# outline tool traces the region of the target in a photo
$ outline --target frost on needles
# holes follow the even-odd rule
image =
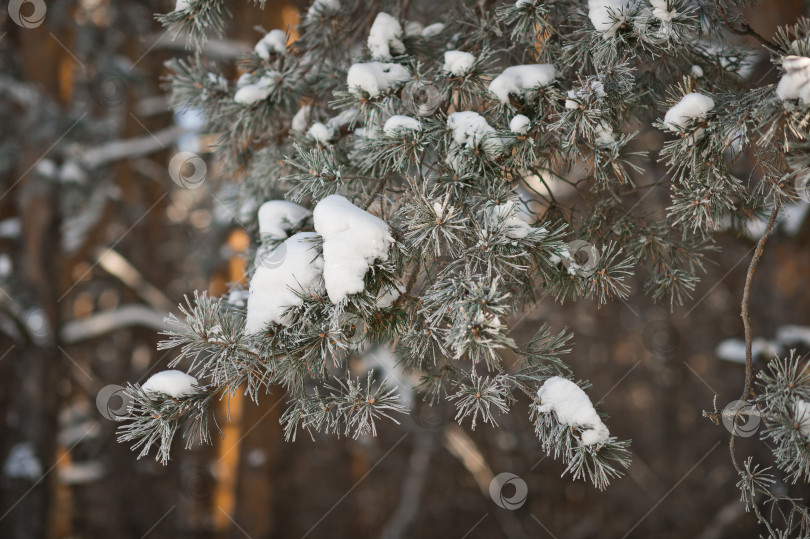
[[[810,27],[806,21],[780,32],[772,58],[782,71],[779,87],[744,88],[744,53],[728,43],[728,21],[739,15],[731,3],[613,0],[526,1],[468,6],[438,4],[422,19],[395,4],[317,0],[305,12],[293,43],[272,30],[240,62],[242,77],[232,81],[202,52],[205,39],[225,32],[227,13],[221,0],[190,0],[159,19],[200,53],[169,62],[172,107],[200,109],[219,138],[215,157],[235,182],[227,195],[255,240],[247,292],[237,285],[221,299],[198,294],[187,301],[161,348],[178,350],[172,365],[199,381],[194,392],[169,395],[130,385],[131,409],[121,426],[122,439],[166,462],[174,434],[180,430],[188,445],[210,441],[211,403],[240,391],[255,400],[271,390],[287,394],[282,423],[288,440],[303,432],[357,437],[375,434],[379,423],[407,414],[397,387],[374,370],[350,368],[366,346],[388,345],[402,373],[420,381],[412,390],[423,405],[447,402],[462,425],[497,427],[500,416],[526,409],[542,450],[563,462],[565,472],[604,488],[630,465],[629,445],[587,396],[588,383],[573,381],[579,354],[567,329],[541,326],[531,338],[519,343],[513,329],[524,312],[548,301],[585,301],[597,307],[628,296],[634,271],[641,266],[645,293],[674,307],[690,300],[713,250],[713,235],[724,223],[739,222],[799,199],[791,185],[810,164],[806,149],[808,113],[806,90]],[[770,367],[757,403],[770,410],[768,435],[775,443],[778,469],[800,480],[810,474],[800,459],[804,434],[790,428],[810,400],[807,377],[786,357]],[[654,180],[633,140],[639,126],[661,129],[667,138],[659,152],[668,177]],[[740,179],[732,167],[744,151],[760,164],[757,175]],[[668,204],[664,211],[651,211],[640,200],[654,190]],[[743,483],[743,492],[762,494],[761,484]],[[798,385],[783,397],[786,380]]]

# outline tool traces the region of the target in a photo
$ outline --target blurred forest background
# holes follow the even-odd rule
[[[559,306],[548,299],[520,321],[515,340],[525,342],[542,322],[576,332],[571,362],[576,376],[593,381],[592,399],[603,400],[612,433],[632,440],[633,463],[627,476],[602,493],[585,483],[559,478],[564,466],[543,455],[522,410],[501,419],[501,430],[482,425],[474,432],[457,427],[444,409],[420,406],[399,426],[385,423],[377,438],[282,441],[280,394],[269,395],[257,406],[240,396],[220,404],[218,420],[227,438],[186,452],[178,439],[172,463],[165,467],[115,442],[115,424],[97,408],[98,393],[111,384],[140,381],[166,366],[172,355],[155,351],[164,316],[196,289],[222,295],[228,282],[239,280],[250,239],[225,201],[228,187],[212,161],[201,188],[186,190],[172,181],[166,166],[179,149],[206,155],[216,136],[199,132],[199,118],[171,113],[161,83],[166,59],[186,54],[183,39],[167,35],[152,14],[173,10],[173,2],[152,0],[51,0],[43,19],[24,27],[0,10],[0,464],[0,536],[9,538],[344,537],[698,537],[706,539],[758,536],[753,516],[744,512],[725,445],[730,433],[701,416],[717,394],[719,408],[740,395],[744,366],[719,359],[714,351],[721,340],[742,337],[739,301],[754,242],[744,231],[729,230],[718,237],[720,250],[691,303],[671,313],[639,292],[640,275],[631,298],[600,309],[588,302]],[[810,326],[810,219],[791,219],[769,242],[756,277],[751,304],[756,335],[771,339],[785,325]],[[224,39],[209,40],[205,56],[232,64],[270,28],[293,29],[306,3],[268,0],[264,10],[245,1],[227,3],[234,16]],[[764,1],[749,14],[753,27],[764,35],[810,11],[802,0]],[[529,485],[526,503],[514,512],[498,507],[487,493],[492,476],[504,472],[516,474]],[[753,86],[773,83],[777,74],[764,54],[756,57],[746,80]],[[653,129],[636,138],[639,149],[649,151],[649,170],[664,174],[655,164],[664,136]],[[410,10],[428,24],[442,16],[437,3],[414,2]],[[662,189],[643,203],[664,206],[666,194]],[[757,450],[758,444],[743,439],[740,454]],[[31,16],[36,3],[22,4],[23,15]]]

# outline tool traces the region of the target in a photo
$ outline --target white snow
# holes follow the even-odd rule
[[[744,364],[746,360],[746,346],[744,340],[737,338],[730,338],[722,341],[718,344],[715,350],[715,354],[719,359],[730,362]],[[752,357],[762,356],[768,359],[778,356],[782,353],[782,348],[778,342],[774,342],[763,338],[756,338],[752,340]]]
[[[533,6],[535,4],[536,0],[518,0],[514,3],[516,8],[520,8],[526,5],[531,5]]]
[[[316,122],[311,126],[307,132],[308,136],[323,145],[328,145],[333,137],[334,135],[334,130],[330,127],[320,122]]]
[[[531,123],[528,117],[522,114],[518,114],[511,119],[509,125],[510,131],[516,134],[522,135],[527,133],[530,127]]]
[[[555,376],[546,380],[537,393],[541,403],[538,409],[542,413],[554,412],[559,422],[581,430],[581,437],[583,445],[591,445],[608,441],[609,431],[597,413],[586,393],[572,381],[562,377]]]
[[[445,26],[443,23],[434,23],[422,29],[421,36],[428,38],[434,37],[440,34],[444,30]]]
[[[254,50],[259,57],[265,60],[269,60],[270,53],[283,54],[287,54],[286,41],[286,34],[283,30],[275,29],[269,32],[255,45]]]
[[[704,72],[702,68],[698,65],[692,65],[691,67],[690,74],[695,78],[700,78],[704,76]]]
[[[506,234],[508,238],[517,239],[521,239],[525,237],[535,230],[528,222],[531,217],[524,209],[511,200],[504,203],[493,206],[490,210],[490,215],[499,221],[507,230]]]
[[[688,93],[679,102],[667,111],[663,122],[665,127],[674,132],[680,132],[686,127],[689,121],[700,118],[713,109],[715,105],[712,98],[703,94],[697,93]],[[697,139],[701,138],[703,134],[703,129],[699,129],[694,133]]]
[[[615,142],[616,142],[615,136],[611,127],[607,122],[601,120],[595,127],[596,139],[595,137],[596,146],[601,147],[607,146]]]
[[[265,238],[282,239],[287,238],[289,230],[296,227],[312,213],[309,210],[297,204],[288,201],[280,200],[272,200],[264,203],[258,210],[258,220],[260,237]]]
[[[470,149],[479,148],[483,149],[488,155],[495,155],[501,151],[503,147],[503,143],[500,138],[494,136],[496,132],[494,128],[489,125],[485,118],[473,111],[463,111],[450,114],[447,121],[447,126],[453,133],[453,140],[456,145],[464,145]]]
[[[267,98],[272,92],[275,87],[280,76],[279,72],[273,71],[269,71],[254,82],[248,82],[252,77],[241,76],[237,84],[237,91],[234,97],[235,102],[245,105],[250,105]]]
[[[377,307],[381,309],[390,307],[400,296],[405,291],[405,287],[397,283],[395,286],[381,291],[377,298]]]
[[[668,0],[648,0],[653,9],[653,16],[664,22],[670,22],[679,14],[674,8],[670,9],[667,7]]]
[[[506,69],[490,83],[489,91],[497,97],[503,104],[509,104],[509,94],[522,95],[525,93],[550,84],[555,79],[556,73],[554,66],[550,64],[532,64],[524,65],[512,66]]]
[[[293,117],[291,121],[291,130],[302,133],[306,130],[311,118],[312,110],[310,105],[302,105]]]
[[[403,33],[400,23],[392,16],[384,12],[380,12],[376,17],[370,29],[367,44],[372,57],[377,60],[390,60],[393,55],[402,54],[406,50],[401,40]]]
[[[408,130],[412,130],[417,131],[421,130],[421,125],[419,121],[411,117],[403,115],[393,115],[384,123],[383,131],[386,135],[391,136],[395,135],[397,131]]]
[[[799,433],[806,438],[810,438],[810,403],[802,399],[798,399],[795,404],[795,421],[799,424]]]
[[[394,63],[369,62],[367,63],[358,63],[351,66],[347,75],[347,83],[350,90],[355,91],[362,90],[369,94],[370,97],[375,97],[410,79],[410,75],[406,68],[398,64]]]
[[[591,94],[595,95],[599,98],[604,98],[606,93],[602,82],[594,79],[588,87],[583,87],[573,90],[569,90],[567,94],[568,99],[565,102],[565,107],[569,109],[576,109],[580,107],[579,103],[576,99],[584,100]]]
[[[421,33],[424,28],[422,24],[417,21],[407,21],[404,28],[405,35],[408,36],[421,35]]]
[[[2,253],[4,254],[0,254],[0,279],[6,278],[10,276],[13,270],[13,264],[12,260],[8,254]]]
[[[810,347],[810,327],[795,325],[786,325],[778,328],[776,338],[778,341],[784,344],[803,344]]]
[[[313,213],[315,231],[322,236],[324,264],[323,274],[328,297],[334,303],[342,302],[349,295],[364,291],[364,278],[371,264],[376,260],[387,261],[389,247],[394,241],[387,224],[377,217],[355,206],[345,198],[339,195],[331,195],[318,202]]]
[[[463,76],[469,72],[475,60],[475,56],[471,53],[455,50],[451,50],[444,53],[444,63],[443,70],[456,76]]]
[[[142,386],[143,391],[150,393],[162,393],[174,398],[179,398],[183,396],[190,395],[196,392],[195,386],[199,384],[196,378],[178,370],[165,370],[152,375]]]
[[[6,476],[12,478],[34,481],[41,479],[43,472],[42,466],[36,455],[34,445],[29,441],[24,441],[16,444],[12,447],[4,464],[3,471]]]
[[[262,333],[269,322],[287,326],[292,322],[284,313],[287,308],[301,305],[304,301],[297,294],[306,294],[318,291],[324,264],[323,258],[318,255],[311,242],[307,240],[317,235],[311,232],[301,232],[290,237],[272,251],[260,249],[256,256],[255,271],[250,283],[245,330],[248,335]],[[266,263],[267,259],[274,263]]]
[[[190,6],[192,2],[192,0],[177,0],[174,11],[183,11],[187,10]]]
[[[784,57],[782,65],[786,72],[782,76],[776,89],[776,93],[780,100],[785,101],[799,99],[803,105],[810,104],[810,58],[802,56],[791,56]]]
[[[589,17],[594,27],[597,31],[602,33],[604,40],[614,36],[618,30],[626,20],[626,11],[629,6],[628,0],[588,0],[589,13]]]
[[[306,20],[311,20],[318,16],[327,15],[339,11],[341,7],[340,0],[314,0],[312,4],[307,11]]]

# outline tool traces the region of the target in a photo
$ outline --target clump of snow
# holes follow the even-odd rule
[[[376,97],[398,85],[407,81],[411,78],[409,73],[406,68],[398,64],[394,63],[369,62],[367,63],[358,63],[351,66],[347,75],[347,82],[349,89],[356,92],[361,90],[366,92],[371,97]]]
[[[740,363],[744,364],[746,361],[746,345],[744,340],[736,338],[732,338],[724,340],[718,344],[715,350],[715,355],[722,360],[734,363]],[[779,356],[782,352],[782,348],[778,342],[774,342],[763,338],[756,338],[752,340],[752,357],[762,356],[769,359]]]
[[[264,203],[258,210],[258,215],[259,233],[262,238],[281,239],[287,238],[288,231],[296,227],[312,213],[309,210],[297,204],[288,201],[280,200],[272,200]]]
[[[444,53],[444,71],[456,76],[462,76],[468,73],[475,61],[475,56],[471,53],[455,50],[451,50]]]
[[[648,0],[653,9],[653,16],[664,22],[670,22],[679,14],[674,8],[669,9],[668,5],[668,0]]]
[[[424,28],[422,24],[417,21],[407,21],[404,28],[405,35],[408,36],[421,35]]]
[[[41,479],[43,472],[42,466],[36,455],[34,445],[29,441],[25,441],[16,444],[12,447],[4,464],[3,471],[8,478],[23,479],[34,481]]]
[[[785,101],[799,99],[803,105],[810,104],[810,58],[802,56],[791,56],[784,57],[782,65],[786,72],[782,76],[776,89],[776,93],[780,100]]]
[[[180,11],[184,11],[190,8],[191,4],[193,0],[177,0],[176,2],[174,11],[178,12]]]
[[[595,29],[602,34],[605,39],[615,36],[616,32],[626,22],[626,12],[629,7],[627,0],[588,0],[589,13],[589,17]]]
[[[312,110],[310,105],[302,105],[293,117],[291,121],[291,130],[301,133],[306,130],[311,118]]]
[[[516,134],[523,135],[527,133],[530,127],[531,123],[528,117],[522,114],[518,114],[511,119],[509,125],[510,131]]]
[[[569,109],[576,109],[580,106],[576,99],[585,99],[591,94],[595,95],[599,98],[605,98],[606,93],[602,82],[594,79],[588,87],[582,87],[575,90],[569,90],[567,94],[568,99],[566,99],[565,107]]]
[[[424,28],[421,32],[421,35],[426,38],[434,37],[440,34],[444,30],[445,26],[443,23],[434,23]]]
[[[541,413],[554,412],[559,422],[581,430],[581,440],[584,445],[591,445],[607,441],[609,437],[609,431],[597,413],[586,393],[572,381],[559,376],[555,376],[546,380],[537,393],[541,403],[538,409]]]
[[[254,50],[259,57],[265,60],[269,59],[271,53],[282,54],[286,54],[287,50],[286,45],[286,34],[283,30],[275,29],[269,32],[255,45]]]
[[[607,146],[616,142],[615,136],[611,127],[606,121],[600,121],[594,128],[596,136],[595,139],[596,146],[602,147]]]
[[[795,406],[795,420],[799,427],[799,433],[806,438],[810,438],[810,403],[802,399],[797,399]]]
[[[378,308],[382,309],[390,307],[401,295],[405,291],[405,287],[397,283],[395,286],[380,291],[376,303]]]
[[[801,343],[810,346],[810,327],[795,325],[786,325],[778,328],[776,337],[778,341],[787,345]]]
[[[515,7],[518,8],[525,7],[523,6],[529,5],[533,6],[536,2],[536,0],[517,0],[515,3]]]
[[[523,239],[535,230],[528,222],[531,217],[523,208],[518,206],[514,201],[510,200],[504,203],[493,206],[489,211],[491,217],[500,222],[506,230],[507,237],[514,239]]]
[[[555,79],[556,73],[554,66],[550,64],[532,64],[524,65],[512,66],[506,69],[490,83],[489,91],[497,97],[503,104],[509,104],[509,94],[521,95],[541,87],[547,86]]]
[[[312,4],[307,11],[306,20],[311,20],[317,17],[321,17],[339,11],[341,7],[339,0],[314,0]]]
[[[412,130],[417,131],[421,130],[421,125],[419,121],[411,117],[403,115],[394,115],[385,122],[383,129],[384,134],[392,137],[397,131],[408,130]]]
[[[701,67],[697,65],[693,65],[690,70],[690,74],[695,78],[700,78],[704,76],[704,72],[702,68]]]
[[[300,306],[304,300],[298,294],[308,294],[318,291],[324,264],[323,258],[319,256],[309,240],[317,235],[311,232],[301,232],[290,237],[272,251],[260,249],[256,256],[255,271],[250,283],[245,330],[248,335],[261,333],[270,322],[287,326],[292,322],[284,313],[289,307]]]
[[[447,126],[453,133],[453,141],[457,146],[464,145],[468,148],[472,149],[477,148],[483,149],[488,155],[495,155],[501,151],[503,147],[503,143],[500,138],[494,136],[496,132],[494,128],[488,124],[485,118],[473,111],[463,111],[450,114],[447,121]]]
[[[253,82],[254,78],[247,74],[242,76],[237,83],[237,91],[233,99],[238,103],[245,105],[250,105],[268,98],[275,87],[280,77],[279,73],[271,70]]]
[[[387,224],[377,217],[355,206],[345,198],[339,195],[331,195],[318,202],[313,213],[315,231],[323,237],[324,281],[329,298],[334,304],[343,301],[347,296],[364,290],[364,278],[371,264],[377,260],[384,261],[388,260],[388,249],[394,241]]]
[[[329,144],[334,135],[334,129],[327,125],[320,122],[316,122],[311,126],[307,132],[308,136],[317,142],[323,145]]]
[[[680,132],[685,129],[690,120],[694,120],[700,118],[713,109],[715,105],[712,98],[703,94],[697,93],[688,93],[679,102],[667,111],[663,122],[665,127],[674,132]],[[703,134],[703,129],[699,129],[694,133],[697,139],[701,138]]]
[[[164,370],[153,375],[141,386],[144,391],[150,393],[161,393],[174,398],[178,398],[195,393],[198,382],[196,378],[178,370]]]
[[[392,16],[384,12],[380,12],[376,17],[370,29],[367,44],[372,57],[377,60],[390,60],[393,54],[402,54],[406,50],[401,40],[403,33],[400,23]]]
[[[0,254],[0,278],[4,279],[10,276],[13,270],[13,264],[12,260],[8,254],[2,253],[4,254]]]

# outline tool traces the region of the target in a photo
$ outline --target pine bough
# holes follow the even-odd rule
[[[211,405],[241,390],[253,399],[281,387],[289,397],[281,422],[290,441],[303,431],[356,437],[376,433],[378,422],[406,414],[398,382],[351,367],[368,343],[388,343],[395,352],[401,372],[420,377],[414,390],[430,405],[444,399],[455,406],[457,421],[493,425],[524,396],[543,450],[567,463],[566,471],[603,489],[630,464],[629,442],[612,437],[586,396],[561,357],[571,350],[571,334],[542,327],[530,342],[518,344],[508,325],[546,296],[604,302],[626,297],[635,267],[646,267],[645,290],[655,299],[679,305],[690,298],[713,246],[712,233],[806,195],[809,104],[803,85],[810,81],[810,22],[781,30],[776,43],[766,42],[774,63],[785,69],[781,85],[747,89],[742,74],[748,55],[729,44],[729,34],[750,31],[731,2],[600,0],[522,0],[500,4],[441,5],[443,24],[421,25],[391,2],[317,0],[302,17],[296,41],[283,48],[279,32],[269,34],[241,61],[242,77],[232,82],[200,51],[208,34],[222,34],[228,13],[223,0],[180,0],[176,10],[160,18],[171,30],[186,36],[195,54],[169,62],[172,106],[202,111],[210,130],[221,134],[216,151],[224,170],[241,180],[228,201],[258,239],[249,292],[236,285],[223,299],[195,294],[161,348],[180,350],[174,362],[199,381],[194,391],[174,396],[130,385],[133,404],[121,428],[121,439],[166,463],[173,437],[180,428],[187,445],[210,440]],[[775,362],[754,402],[768,419],[764,436],[773,446],[779,468],[794,480],[808,480],[807,440],[796,403],[810,401],[810,384],[800,361],[794,358]],[[660,154],[669,172],[665,181],[644,183],[643,156],[632,142],[640,125],[653,125],[670,134]],[[756,493],[771,493],[772,476],[748,462],[741,473],[744,499],[756,509]],[[256,222],[260,204],[280,198],[301,205],[287,214],[267,212],[268,223]],[[644,208],[645,194],[668,186],[672,200],[664,213]],[[275,305],[269,291],[285,287],[283,304]],[[756,164],[741,177],[738,161],[745,158]],[[806,509],[794,501],[803,528],[807,529]],[[305,245],[309,258],[284,254]]]

